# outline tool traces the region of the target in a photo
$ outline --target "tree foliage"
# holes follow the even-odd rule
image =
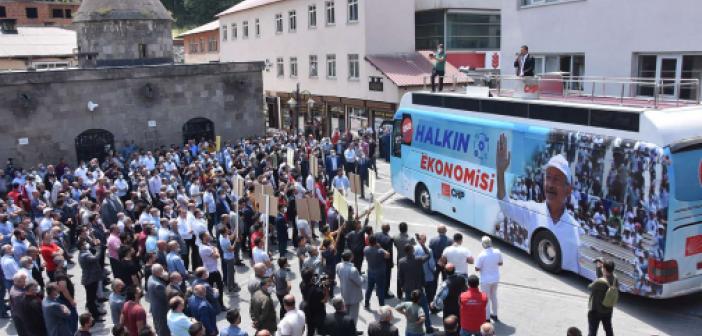
[[[175,20],[175,27],[181,28],[198,26],[207,23],[216,19],[215,15],[242,1],[243,0],[161,0],[165,7],[172,13]]]

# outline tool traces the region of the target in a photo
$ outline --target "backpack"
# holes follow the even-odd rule
[[[619,293],[617,284],[618,284],[616,278],[610,286],[609,282],[605,278],[601,278],[600,281],[607,285],[608,287],[604,296],[601,303],[603,307],[612,308],[615,306],[618,301],[619,297]]]

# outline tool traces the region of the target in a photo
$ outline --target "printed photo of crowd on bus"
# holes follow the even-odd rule
[[[545,201],[544,184],[544,166],[554,157],[560,155],[565,157],[570,168],[572,191],[566,205],[568,213],[579,225],[578,263],[581,274],[590,277],[597,276],[593,262],[598,258],[607,258],[615,261],[622,288],[643,296],[659,295],[662,288],[648,280],[648,263],[663,260],[664,254],[669,195],[668,166],[670,162],[661,148],[653,145],[614,138],[581,133],[552,131],[548,136],[546,143],[533,151],[523,165],[523,172],[511,171],[516,174],[511,186],[507,186],[509,200],[541,203]],[[529,250],[529,229],[501,212],[496,219],[496,235],[521,248]]]

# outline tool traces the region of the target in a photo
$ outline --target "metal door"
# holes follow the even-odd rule
[[[95,158],[102,162],[110,150],[114,149],[114,137],[112,133],[106,130],[100,129],[91,129],[85,131],[77,136],[75,140],[76,149],[76,153],[78,161],[88,161]]]

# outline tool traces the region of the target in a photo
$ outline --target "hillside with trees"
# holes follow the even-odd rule
[[[165,7],[172,13],[175,20],[174,24],[174,28],[178,29],[191,28],[207,23],[215,19],[216,14],[242,1],[243,0],[161,0]]]

